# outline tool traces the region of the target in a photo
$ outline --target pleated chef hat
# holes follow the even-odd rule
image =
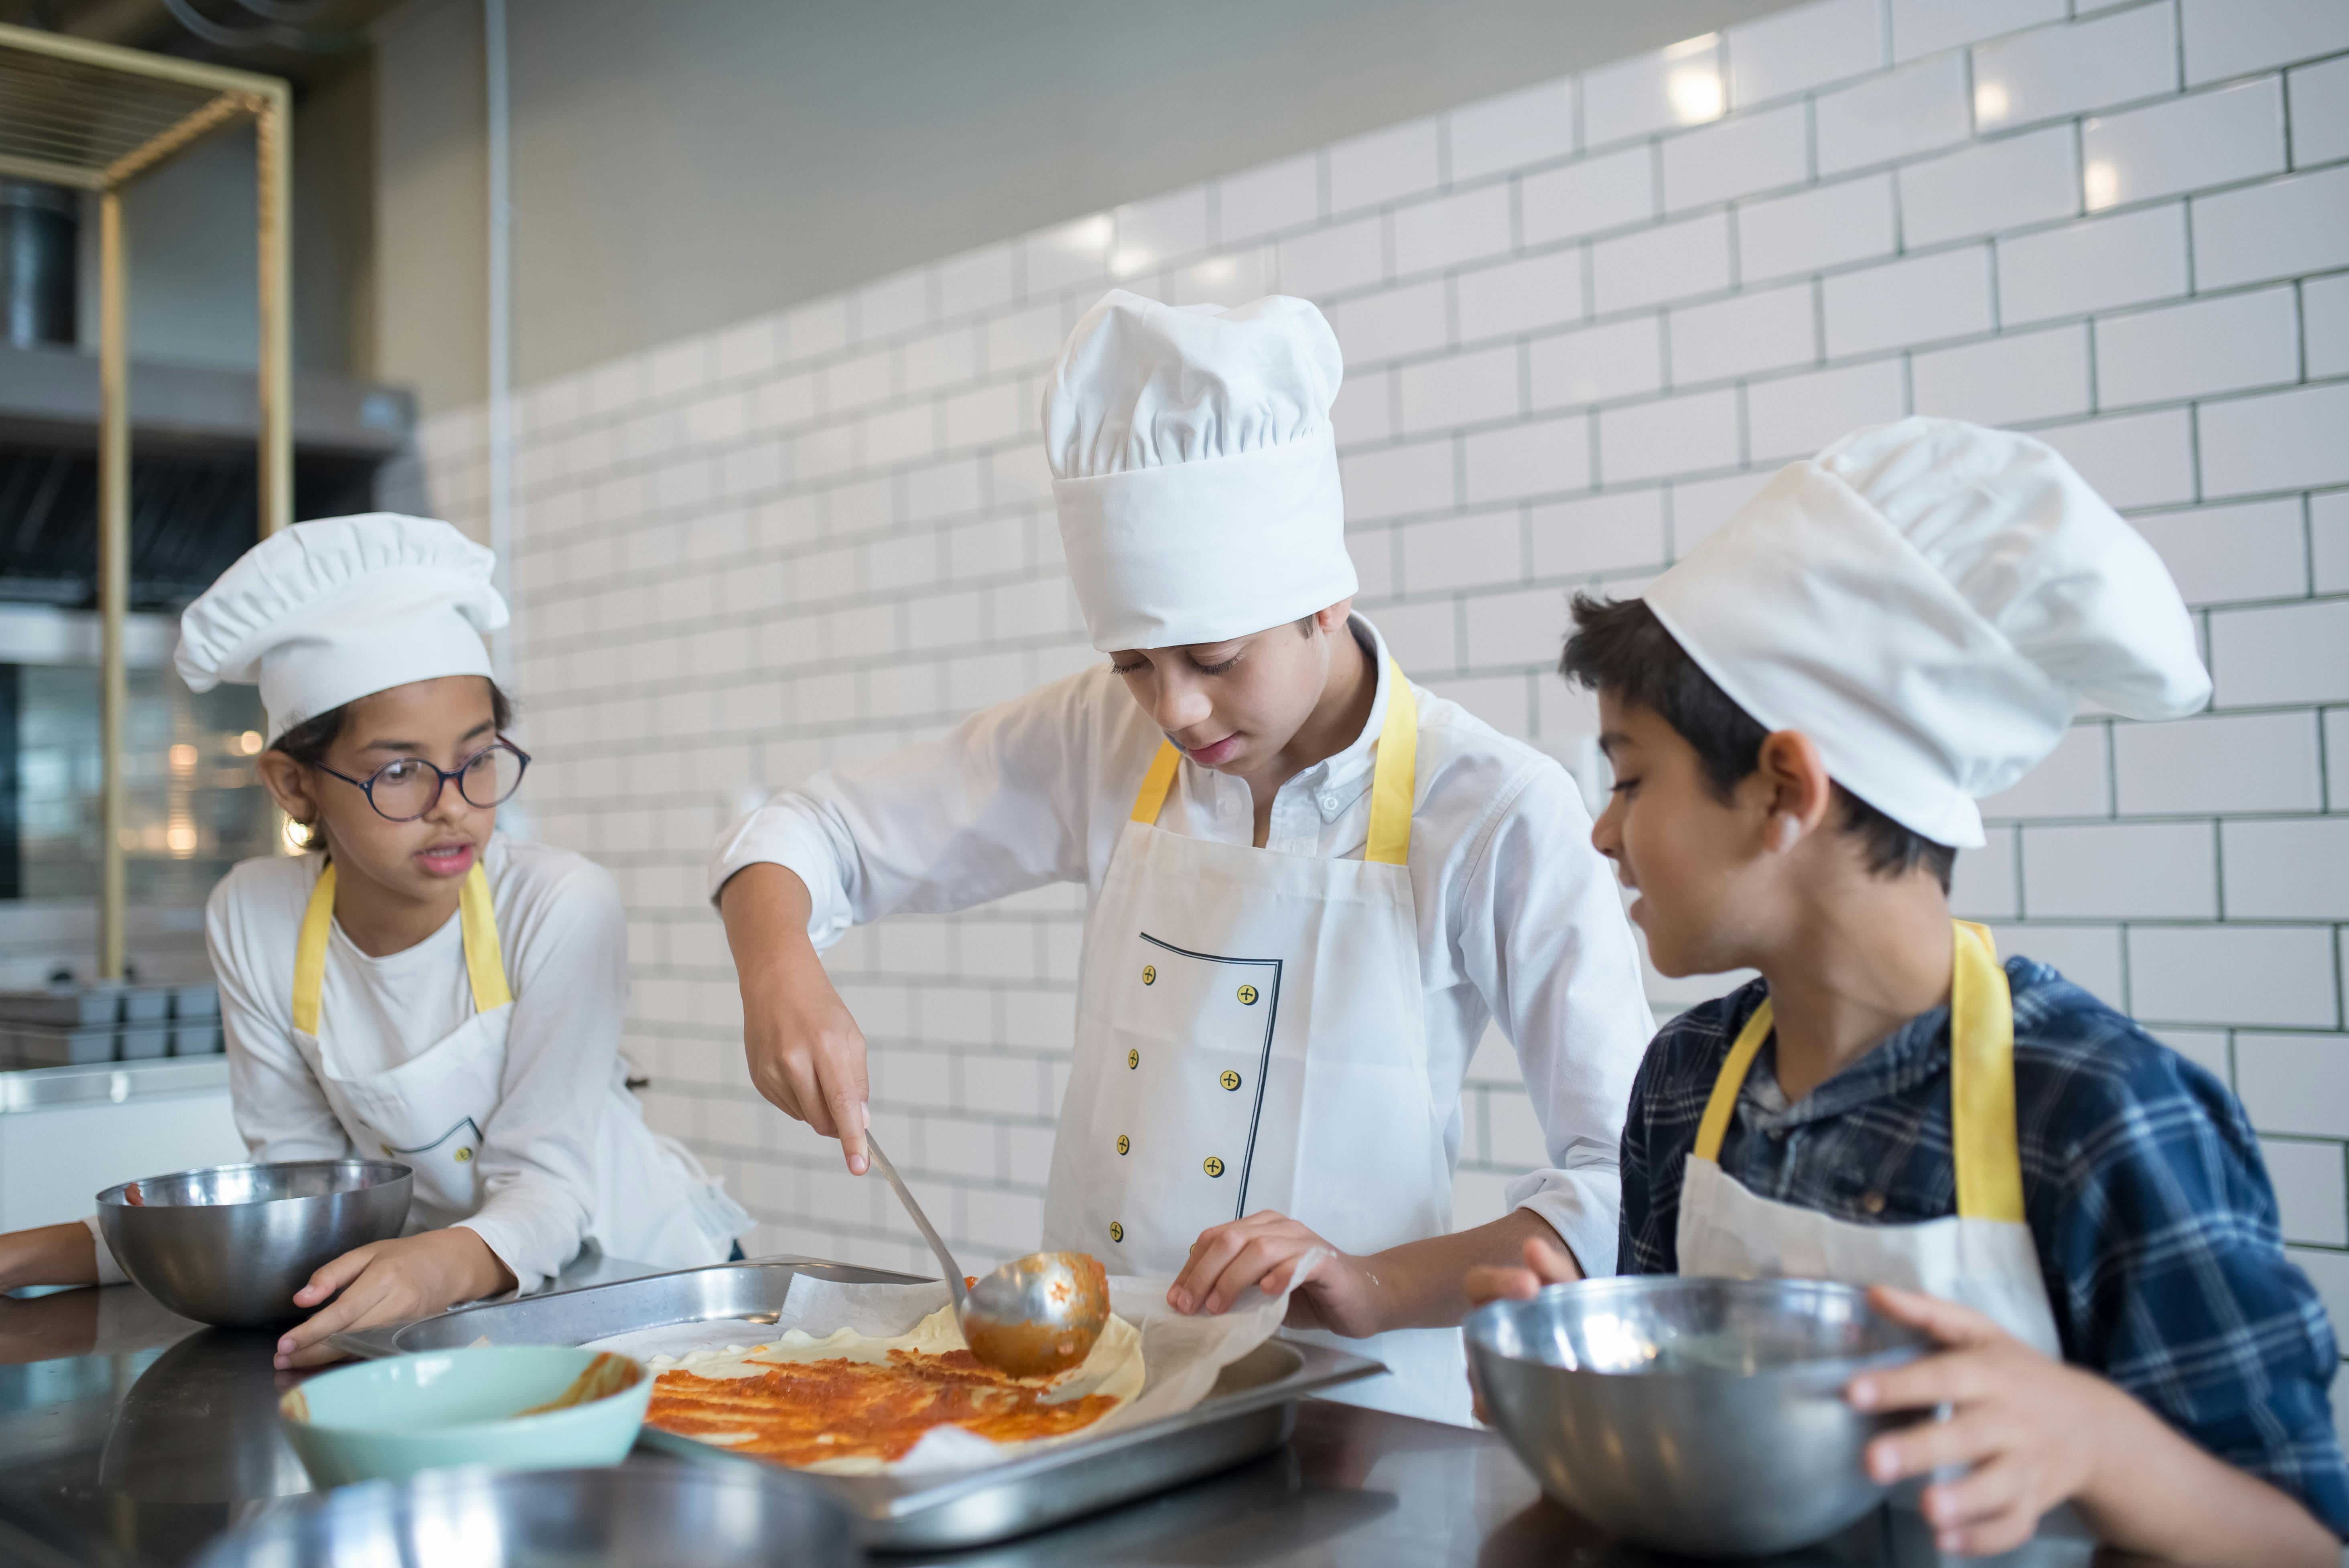
[[[2200,708],[2212,690],[2184,603],[2158,556],[2051,448],[2026,436],[1949,420],[1915,418],[1848,434],[1809,460],[1785,467],[1752,502],[1647,588],[1645,602],[1699,665],[1747,713],[1770,729],[1798,728],[1817,742],[1830,774],[1854,794],[1930,841],[1964,849],[1984,842],[1976,799],[2009,787],[2061,741],[2082,696],[2134,719],[2176,718]]]
[[[508,606],[492,583],[494,556],[443,521],[385,511],[297,523],[251,548],[183,612],[175,665],[191,690],[204,693],[223,682],[260,685],[271,743],[297,724],[359,697],[409,683],[454,675],[492,675],[484,635],[507,624]]]
[[[1309,301],[1274,295],[1229,310],[1207,304],[1176,308],[1114,289],[1086,313],[1063,347],[1043,397],[1042,419],[1066,560],[1095,648],[1109,651],[1210,643],[1262,631],[1350,597],[1359,584],[1343,541],[1343,507],[1329,409],[1342,379],[1342,356],[1329,324]]]

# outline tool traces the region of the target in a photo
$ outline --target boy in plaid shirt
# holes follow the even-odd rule
[[[1597,691],[1615,793],[1592,838],[1617,863],[1657,967],[1668,975],[1758,968],[1763,977],[1673,1020],[1652,1043],[1632,1093],[1622,1149],[1624,1272],[1822,1275],[1869,1285],[1878,1308],[1936,1336],[1944,1352],[1855,1382],[1846,1396],[1861,1409],[1952,1411],[1877,1439],[1867,1463],[1882,1482],[1971,1466],[1920,1495],[1941,1551],[1974,1554],[2009,1551],[2066,1501],[2110,1543],[2164,1561],[2338,1565],[2349,1485],[2327,1398],[2337,1350],[2321,1303],[2282,1249],[2276,1206],[2251,1129],[2228,1088],[2043,964],[1995,957],[1987,932],[1951,922],[1947,896],[1956,848],[1982,842],[1975,799],[2007,787],[2059,740],[2080,696],[2134,718],[2178,717],[2209,694],[2186,613],[2157,557],[2051,449],[2024,437],[1916,418],[1853,435],[1779,475],[1754,503],[1632,602],[1578,600],[1563,673]],[[1565,1273],[1531,1243],[1524,1269],[1478,1271],[1471,1296],[1524,1295]]]

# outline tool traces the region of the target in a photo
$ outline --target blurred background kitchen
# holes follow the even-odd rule
[[[1111,284],[1185,304],[1297,293],[1329,311],[1350,361],[1337,417],[1361,602],[1413,674],[1560,758],[1595,801],[1606,785],[1588,710],[1551,674],[1572,588],[1635,592],[1794,458],[1856,426],[1923,412],[2028,428],[2061,449],[2156,543],[2197,613],[2218,689],[2210,713],[2163,726],[2084,714],[2064,749],[1987,812],[1991,844],[1960,859],[1957,903],[2231,1081],[2259,1125],[2296,1257],[2349,1319],[2349,11],[2335,0],[1210,0],[1176,9],[1010,0],[781,5],[745,0],[0,0],[0,21],[291,79],[295,517],[387,507],[445,516],[505,552],[516,621],[502,647],[536,766],[505,823],[610,865],[630,901],[635,1001],[626,1041],[654,1125],[687,1139],[762,1222],[750,1248],[926,1267],[899,1206],[749,1088],[730,961],[702,882],[711,839],[771,787],[889,750],[1092,659],[1067,590],[1035,425],[1040,375],[1074,317]],[[141,986],[201,986],[202,896],[234,860],[278,851],[278,821],[251,780],[260,714],[249,687],[193,698],[167,669],[175,612],[255,536],[255,152],[248,126],[190,150],[126,194],[133,437],[124,761],[128,962]],[[0,364],[0,987],[93,981],[100,834],[96,616],[96,226],[91,197],[16,181],[5,188],[6,342]],[[1071,1027],[1081,891],[854,933],[829,959],[873,1046],[875,1125],[967,1260],[1032,1245]],[[0,1227],[71,1217],[106,1181],[236,1154],[220,1070],[173,1035],[161,1065],[117,1064],[88,1102],[1,1097]],[[1481,1223],[1542,1147],[1505,1042],[1491,1037],[1467,1096],[1457,1222]],[[1660,1016],[1730,983],[1652,983]]]

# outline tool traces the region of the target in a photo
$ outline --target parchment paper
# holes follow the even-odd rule
[[[1143,1367],[1143,1389],[1132,1400],[1079,1432],[1019,1443],[998,1444],[956,1427],[936,1428],[902,1459],[881,1467],[877,1474],[931,1475],[1003,1461],[1045,1447],[1082,1441],[1182,1413],[1204,1399],[1223,1369],[1270,1338],[1285,1317],[1288,1295],[1269,1296],[1251,1287],[1228,1312],[1211,1317],[1185,1317],[1165,1306],[1168,1277],[1123,1276],[1108,1280],[1112,1312],[1140,1330]],[[902,1336],[952,1299],[946,1284],[846,1284],[796,1274],[774,1325],[719,1320],[636,1331],[595,1341],[589,1347],[646,1359],[657,1355],[678,1358],[695,1350],[747,1350],[796,1328],[819,1339],[843,1327],[877,1339]]]

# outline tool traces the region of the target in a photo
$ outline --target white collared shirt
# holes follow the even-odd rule
[[[1633,941],[1609,865],[1589,845],[1590,819],[1572,779],[1557,763],[1415,684],[1420,729],[1409,866],[1416,906],[1432,1099],[1447,1109],[1446,1155],[1456,1167],[1463,1134],[1461,1088],[1481,1035],[1495,1021],[1516,1047],[1550,1161],[1509,1185],[1508,1202],[1534,1210],[1568,1243],[1588,1274],[1613,1273],[1619,1203],[1619,1146],[1630,1086],[1653,1029]],[[710,867],[711,897],[736,871],[762,861],[790,867],[811,890],[810,938],[827,948],[849,928],[895,913],[957,912],[1052,882],[1081,882],[1096,896],[1162,734],[1105,664],[970,717],[942,738],[856,769],[827,771],[773,798],[724,835]],[[1390,669],[1382,639],[1363,617],[1350,624],[1378,668],[1378,687],[1365,727],[1351,746],[1287,780],[1273,800],[1266,850],[1327,858],[1361,858],[1366,843],[1374,751],[1388,701]],[[1255,807],[1249,783],[1185,760],[1157,820],[1162,830],[1214,842],[1253,844]]]

